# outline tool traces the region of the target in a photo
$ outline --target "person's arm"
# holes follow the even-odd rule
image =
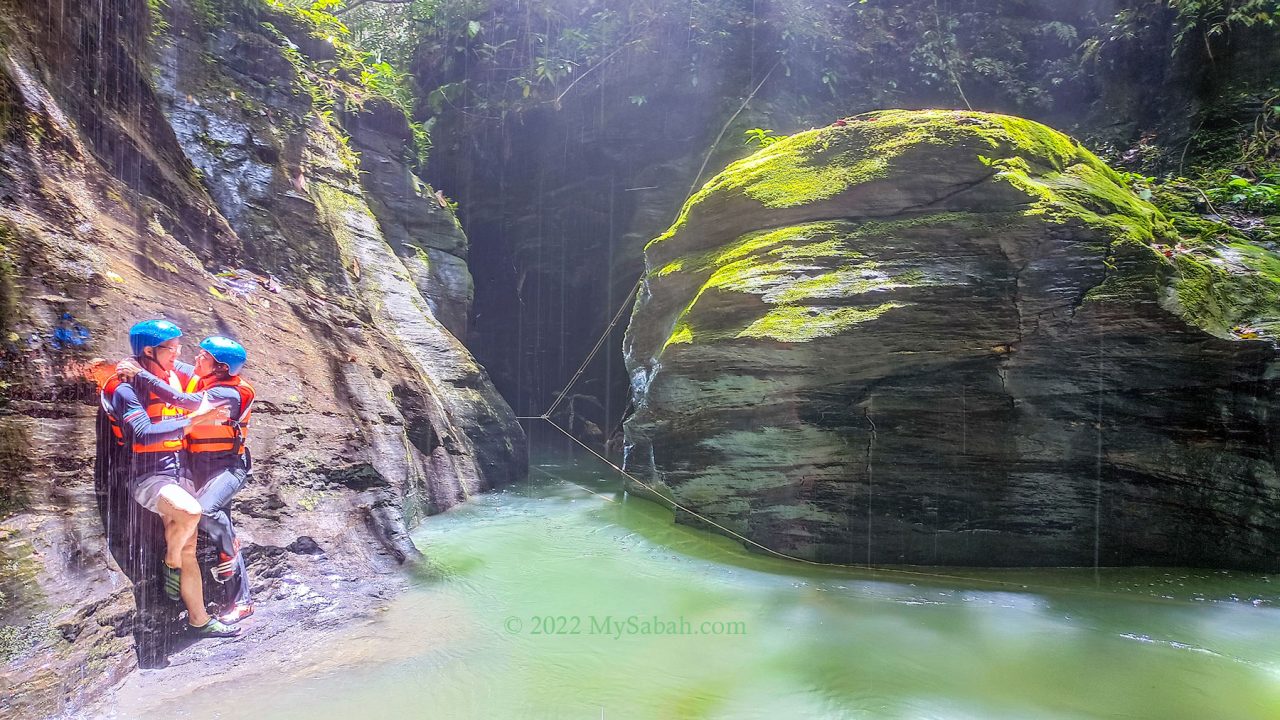
[[[239,392],[234,387],[220,386],[215,386],[204,392],[209,402],[223,406],[227,408],[230,419],[238,420],[243,409],[241,405],[242,400]]]
[[[186,433],[186,429],[191,423],[191,418],[187,416],[178,417],[153,423],[139,400],[134,388],[126,384],[121,384],[115,390],[113,400],[113,409],[120,422],[129,427],[134,441],[148,445],[164,441],[181,440]]]
[[[200,405],[203,399],[203,393],[186,393],[174,388],[168,383],[146,370],[140,370],[130,381],[139,391],[145,394],[148,390],[153,393],[166,403],[190,411],[196,410]]]
[[[123,424],[128,425],[133,435],[134,440],[149,444],[182,438],[192,426],[225,422],[229,418],[226,406],[205,403],[187,415],[155,423],[151,422],[133,387],[127,384],[121,384],[116,389],[113,399],[113,411]]]

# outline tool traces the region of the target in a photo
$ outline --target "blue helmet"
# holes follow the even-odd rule
[[[243,346],[235,340],[222,336],[209,336],[199,343],[199,347],[206,351],[218,362],[227,365],[229,375],[237,375],[247,360],[247,354]]]
[[[181,336],[182,332],[176,324],[167,320],[146,320],[138,323],[131,327],[129,334],[130,346],[134,356],[142,356],[144,348],[158,346],[164,342]]]

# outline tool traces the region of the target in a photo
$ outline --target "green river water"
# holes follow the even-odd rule
[[[355,655],[300,678],[236,687],[237,705],[252,697],[253,719],[444,718],[1280,718],[1280,610],[1271,578],[1254,574],[1165,569],[972,571],[939,569],[946,576],[812,567],[750,554],[729,540],[673,524],[669,510],[625,495],[609,469],[582,452],[574,456],[539,442],[529,483],[475,500],[423,524],[415,539],[437,569],[396,600],[391,610],[334,650]],[[213,700],[194,699],[176,717],[242,717]]]

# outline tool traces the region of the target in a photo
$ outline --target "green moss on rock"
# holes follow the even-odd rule
[[[848,223],[828,222],[818,222],[785,227],[772,230],[749,233],[721,248],[696,256],[676,259],[659,270],[656,275],[663,276],[680,271],[697,272],[715,268],[747,257],[755,253],[765,252],[780,257],[791,259],[806,257],[811,258],[826,253],[849,253],[835,237],[841,233],[846,233],[852,228]]]
[[[1220,335],[1248,337],[1267,336],[1273,339],[1280,336],[1280,256],[1259,246],[1244,242],[1234,242],[1200,251],[1181,253],[1176,256],[1177,275],[1174,284],[1178,308],[1185,317],[1201,327]]]
[[[973,213],[946,213],[859,223],[848,221],[812,222],[747,234],[709,252],[673,259],[649,276],[653,282],[677,274],[699,283],[692,300],[677,317],[665,346],[739,337],[770,337],[792,341],[821,337],[859,316],[846,307],[800,312],[805,303],[851,298],[870,292],[929,283],[920,273],[893,273],[874,266],[859,251],[858,239],[905,230],[913,224],[972,222],[983,227],[1042,221],[1050,225],[1080,225],[1098,232],[1098,250],[1106,260],[1106,279],[1086,294],[1086,301],[1115,302],[1176,298],[1166,305],[1200,328],[1222,336],[1241,324],[1269,333],[1275,327],[1280,284],[1280,262],[1274,252],[1235,235],[1227,242],[1211,242],[1202,222],[1172,222],[1158,208],[1135,194],[1124,178],[1068,136],[1034,121],[1005,115],[944,110],[889,110],[856,116],[836,124],[790,136],[725,169],[688,200],[675,224],[646,248],[669,242],[709,205],[731,201],[754,203],[765,209],[795,208],[831,199],[859,185],[903,175],[904,182],[929,183],[920,175],[940,158],[956,165],[952,177],[981,177],[1014,188],[1027,198],[1020,207],[1015,198]],[[692,313],[710,291],[756,295],[765,302],[764,315],[745,328],[702,328]],[[782,330],[788,323],[815,328]]]
[[[653,274],[656,281],[680,272],[700,283],[692,299],[680,313],[663,348],[677,345],[748,338],[769,338],[783,342],[804,342],[837,334],[899,305],[885,302],[858,303],[858,307],[846,306],[847,301],[876,293],[928,285],[934,282],[917,269],[900,270],[868,259],[856,248],[869,237],[891,238],[909,230],[930,225],[956,227],[978,221],[969,213],[939,213],[899,220],[858,223],[839,221],[809,223],[747,234],[722,247],[700,255],[676,259]],[[710,294],[736,294],[756,297],[764,313],[748,322],[716,327],[698,319],[699,303],[708,299]]]
[[[1093,155],[1083,151],[1080,160],[1061,170],[1033,166],[1020,156],[991,160],[992,166],[1000,169],[995,177],[1021,190],[1035,200],[1026,214],[1043,216],[1047,221],[1055,223],[1081,222],[1113,238],[1129,238],[1149,243],[1157,239],[1172,237],[1174,229],[1155,207],[1137,197],[1124,183],[1122,178]]]
[[[1170,269],[1158,253],[1154,252],[1150,246],[1137,239],[1125,237],[1110,244],[1104,261],[1108,270],[1104,281],[1087,292],[1084,299],[1093,302],[1107,302],[1130,303],[1138,301],[1153,301],[1157,299]]]
[[[819,338],[837,335],[860,323],[875,319],[892,309],[902,307],[899,303],[890,302],[867,308],[849,307],[833,307],[784,305],[771,310],[739,333],[737,337],[754,338],[766,338],[784,342],[806,342]]]
[[[673,236],[708,198],[725,193],[742,195],[770,208],[792,208],[831,198],[861,183],[888,178],[910,164],[905,161],[921,148],[951,147],[967,151],[971,163],[995,166],[1003,178],[1038,199],[1040,212],[1057,205],[1061,214],[1085,213],[1093,223],[1100,217],[1114,225],[1128,222],[1111,216],[1117,214],[1151,227],[1159,216],[1149,204],[1134,206],[1129,198],[1136,199],[1112,169],[1069,137],[1037,122],[1006,115],[945,110],[888,110],[859,115],[838,124],[793,135],[731,165],[690,198],[673,227],[652,242],[657,244]],[[965,154],[959,151],[956,159],[963,162]],[[1032,177],[1038,181],[1032,185],[1024,182]],[[1113,205],[1101,207],[1096,199]]]

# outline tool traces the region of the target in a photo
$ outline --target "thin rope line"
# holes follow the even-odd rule
[[[711,145],[697,174],[686,196],[685,202],[692,197],[716,147],[723,138],[724,134],[732,123],[751,101],[781,62],[781,59],[775,63],[742,103],[738,109],[723,126],[715,141]]]
[[[1013,588],[1021,591],[1032,590],[1044,593],[1056,593],[1112,599],[1127,599],[1185,606],[1186,602],[1166,597],[1129,595],[1116,592],[1104,592],[1013,581],[999,580],[941,573],[889,568],[867,564],[829,563],[815,561],[791,555],[768,547],[718,523],[666,496],[621,468],[579,440],[549,418],[543,418],[567,437],[620,474],[648,491],[668,504],[722,531],[733,538],[778,558],[816,567],[866,570],[875,573],[983,584]]]
[[[543,417],[548,419],[583,373],[589,364],[600,350],[643,282],[644,273],[642,272],[610,322],[588,355],[548,409],[543,413]],[[680,204],[681,209],[693,195],[713,153],[729,127],[755,96],[782,61],[778,60],[770,69],[743,101],[740,106],[724,125],[709,149],[699,170],[685,198]]]
[[[632,298],[637,292],[642,280],[637,280],[591,351],[575,373],[564,387],[550,407],[545,411],[542,417],[548,418],[561,402],[599,351],[629,305]]]

